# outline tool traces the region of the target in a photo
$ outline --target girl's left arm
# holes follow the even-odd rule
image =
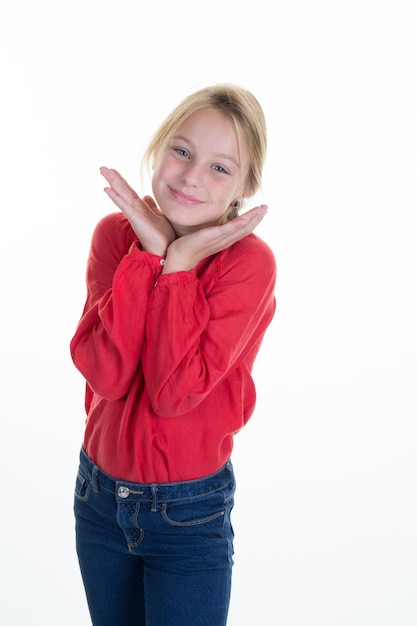
[[[160,275],[148,303],[142,361],[144,375],[154,411],[160,415],[173,417],[190,411],[206,398],[210,392],[231,370],[239,365],[260,342],[274,314],[275,308],[274,292],[276,273],[275,261],[272,252],[260,239],[251,235],[224,252],[213,258],[213,263],[219,262],[219,273],[213,287],[206,294],[195,270]]]

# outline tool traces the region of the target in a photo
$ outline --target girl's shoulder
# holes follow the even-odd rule
[[[137,237],[132,228],[129,222],[122,212],[115,212],[107,215],[100,219],[95,228],[92,239],[93,245],[98,246],[106,244],[113,248],[120,248],[124,250],[128,249],[133,242],[137,241]]]
[[[274,253],[268,244],[256,234],[252,233],[235,243],[235,244],[225,251],[230,258],[231,262],[237,261],[250,260],[256,264],[266,264],[271,267],[275,267],[276,263]]]
[[[108,236],[121,236],[135,238],[136,236],[128,220],[122,212],[115,212],[105,216],[98,221],[96,228],[96,230],[100,231]]]
[[[216,279],[219,280],[223,279],[236,280],[242,284],[247,281],[252,284],[254,282],[275,284],[277,270],[275,257],[271,249],[267,243],[258,236],[252,233],[221,252],[217,256],[217,266]]]

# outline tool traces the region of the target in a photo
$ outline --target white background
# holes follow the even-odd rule
[[[416,472],[417,468],[416,311],[417,21],[415,3],[398,0],[307,1],[232,0],[228,2],[110,0],[18,0],[2,5],[0,20],[1,72],[0,124],[1,176],[1,477],[1,623],[6,625],[83,626],[89,623],[74,547],[72,493],[84,423],[83,381],[69,359],[68,344],[81,312],[85,294],[84,270],[94,223],[115,208],[103,192],[99,165],[117,167],[133,186],[139,187],[139,163],[148,139],[167,113],[188,93],[207,84],[229,80],[252,90],[264,106],[269,129],[269,150],[262,198],[271,210],[257,232],[272,246],[278,262],[277,313],[255,366],[259,406],[249,425],[236,439],[234,462],[239,486],[234,514],[236,559],[229,626],[415,626],[417,622]]]

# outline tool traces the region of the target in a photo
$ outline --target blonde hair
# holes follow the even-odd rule
[[[262,171],[265,159],[267,145],[265,117],[261,106],[251,92],[233,84],[219,84],[201,89],[187,96],[171,113],[165,120],[153,136],[144,155],[144,163],[155,164],[172,136],[177,130],[179,126],[195,112],[207,109],[213,109],[222,113],[230,119],[234,126],[239,146],[240,135],[244,139],[249,156],[249,171],[246,178],[241,184],[241,194],[250,197],[261,187],[262,179]],[[237,206],[231,206],[226,219],[234,219],[242,203]]]

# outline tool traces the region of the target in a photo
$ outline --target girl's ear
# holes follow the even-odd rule
[[[226,221],[228,221],[232,220],[238,216],[238,212],[239,210],[242,206],[243,202],[240,200],[234,200],[229,206],[227,211],[225,215]]]

